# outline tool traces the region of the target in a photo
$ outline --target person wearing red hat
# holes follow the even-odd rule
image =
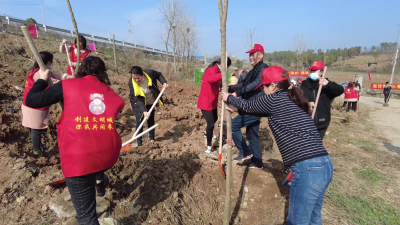
[[[309,78],[303,81],[301,87],[300,87],[303,92],[304,96],[308,99],[311,108],[315,107],[315,103],[317,96],[319,85],[322,81],[322,88],[314,120],[315,125],[316,125],[320,135],[321,139],[323,139],[331,120],[331,103],[335,97],[341,96],[344,92],[344,87],[334,82],[327,79],[322,80],[323,71],[325,67],[323,61],[314,61],[309,69],[310,73]]]
[[[237,78],[235,73],[233,73],[229,81],[230,85],[236,85],[238,82],[238,78]]]
[[[221,93],[223,100],[230,105],[226,110],[233,111],[240,111],[245,114],[255,116],[268,117],[269,126],[274,136],[285,166],[288,167],[292,174],[290,195],[289,202],[289,211],[287,219],[287,224],[322,224],[321,213],[325,193],[333,177],[333,167],[331,159],[328,153],[323,145],[322,141],[310,115],[311,111],[307,100],[303,95],[299,88],[291,86],[288,72],[278,66],[272,66],[263,70],[261,83],[255,90],[262,89],[265,95],[253,100],[247,100],[234,97],[234,95],[223,92]]]
[[[245,67],[242,71],[242,72],[239,77],[239,81],[240,79],[242,80],[245,79],[246,76],[248,72],[247,71]],[[239,82],[238,80],[238,84]]]
[[[260,121],[261,117],[257,116],[244,115],[240,113],[232,121],[232,138],[239,151],[239,155],[234,160],[237,162],[242,162],[246,161],[244,164],[250,168],[255,168],[259,169],[263,168],[262,157],[259,136],[258,137]],[[261,84],[263,70],[269,66],[262,61],[265,53],[262,45],[256,43],[251,50],[247,52],[249,55],[249,60],[253,69],[249,71],[244,79],[240,78],[237,85],[229,86],[229,92],[248,100],[254,100],[263,95],[262,91],[254,89]],[[240,129],[246,126],[246,136],[249,143],[249,147],[246,142]]]

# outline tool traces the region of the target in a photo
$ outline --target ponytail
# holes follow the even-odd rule
[[[217,60],[212,62],[205,70],[206,72],[207,70],[208,69],[216,65],[216,64],[220,65],[221,63],[221,58],[220,58]],[[230,67],[231,63],[231,60],[228,56],[227,58],[227,67]]]
[[[53,58],[54,58],[52,53],[44,51],[43,51],[39,53],[41,58],[42,58],[42,60],[45,66],[48,62],[53,62]],[[39,65],[37,61],[35,61],[33,68],[32,66],[32,71],[40,67],[39,66]]]
[[[301,89],[297,87],[293,87],[290,89],[288,88],[292,86],[291,85],[290,79],[286,79],[288,80],[283,80],[276,83],[276,84],[279,89],[288,90],[289,92],[289,98],[300,108],[307,113],[310,113],[310,108],[308,102],[308,101],[303,94],[302,90]],[[282,74],[282,78],[288,77],[289,75],[287,71],[284,71]]]

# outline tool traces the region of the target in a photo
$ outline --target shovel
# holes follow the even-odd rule
[[[68,59],[68,66],[71,68],[72,76],[75,77],[74,74],[74,70],[72,66],[69,66],[71,62],[70,59],[68,48],[66,44],[64,44],[66,51],[66,52]]]
[[[219,152],[218,161],[219,167],[221,171],[223,176],[225,177],[226,176],[223,168],[222,165],[221,160],[222,162],[222,150],[223,132],[223,124],[224,118],[225,104],[222,100],[221,120],[220,127],[219,148]]]
[[[312,119],[314,119],[314,118],[318,104],[320,95],[322,88],[322,84],[325,77],[325,74],[327,70],[327,66],[325,66],[321,81],[321,83],[320,83],[316,98],[315,102],[315,106],[312,112]]]

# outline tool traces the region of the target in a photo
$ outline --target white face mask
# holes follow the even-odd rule
[[[53,65],[51,64],[48,69],[51,70]]]
[[[319,78],[319,73],[317,72],[313,73],[310,73],[309,78],[314,81],[318,80]]]

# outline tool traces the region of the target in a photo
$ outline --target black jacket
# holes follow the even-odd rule
[[[243,80],[242,77],[238,80],[238,84],[236,85],[229,86],[229,92],[231,93],[235,92],[237,96],[237,97],[242,96],[243,99],[249,100],[253,100],[262,95],[264,93],[261,91],[254,91],[254,89],[260,85],[262,81],[262,73],[264,69],[268,67],[268,65],[264,63],[262,61],[258,63],[257,63],[252,70],[251,69]]]
[[[391,91],[392,87],[388,85],[387,84],[383,90],[383,94],[385,95],[389,95]]]
[[[331,104],[335,97],[339,96],[344,93],[344,87],[330,80],[327,85],[322,87],[322,88],[314,120],[314,122],[318,129],[324,128],[328,127],[331,119]],[[317,89],[313,89],[309,82],[319,82],[317,81],[312,81],[309,79],[303,81],[300,88],[303,92],[304,96],[308,99],[309,102],[315,102],[316,97],[318,90],[319,85],[315,85]]]
[[[145,102],[145,96],[139,94],[138,91],[135,94],[135,89],[133,84],[132,83],[132,77],[129,78],[129,83],[130,93],[129,95],[132,108],[136,116],[137,117],[141,117],[143,113],[143,112],[147,111],[146,105]],[[167,83],[166,79],[164,77],[160,72],[153,70],[144,70],[145,75],[144,76],[148,75],[149,79],[149,88],[154,94],[156,98],[157,98],[160,93],[160,91],[158,88],[157,84],[157,80],[159,80],[161,84]],[[160,98],[161,103],[163,103],[162,98]],[[140,88],[135,82],[135,86],[137,85],[138,88]]]

